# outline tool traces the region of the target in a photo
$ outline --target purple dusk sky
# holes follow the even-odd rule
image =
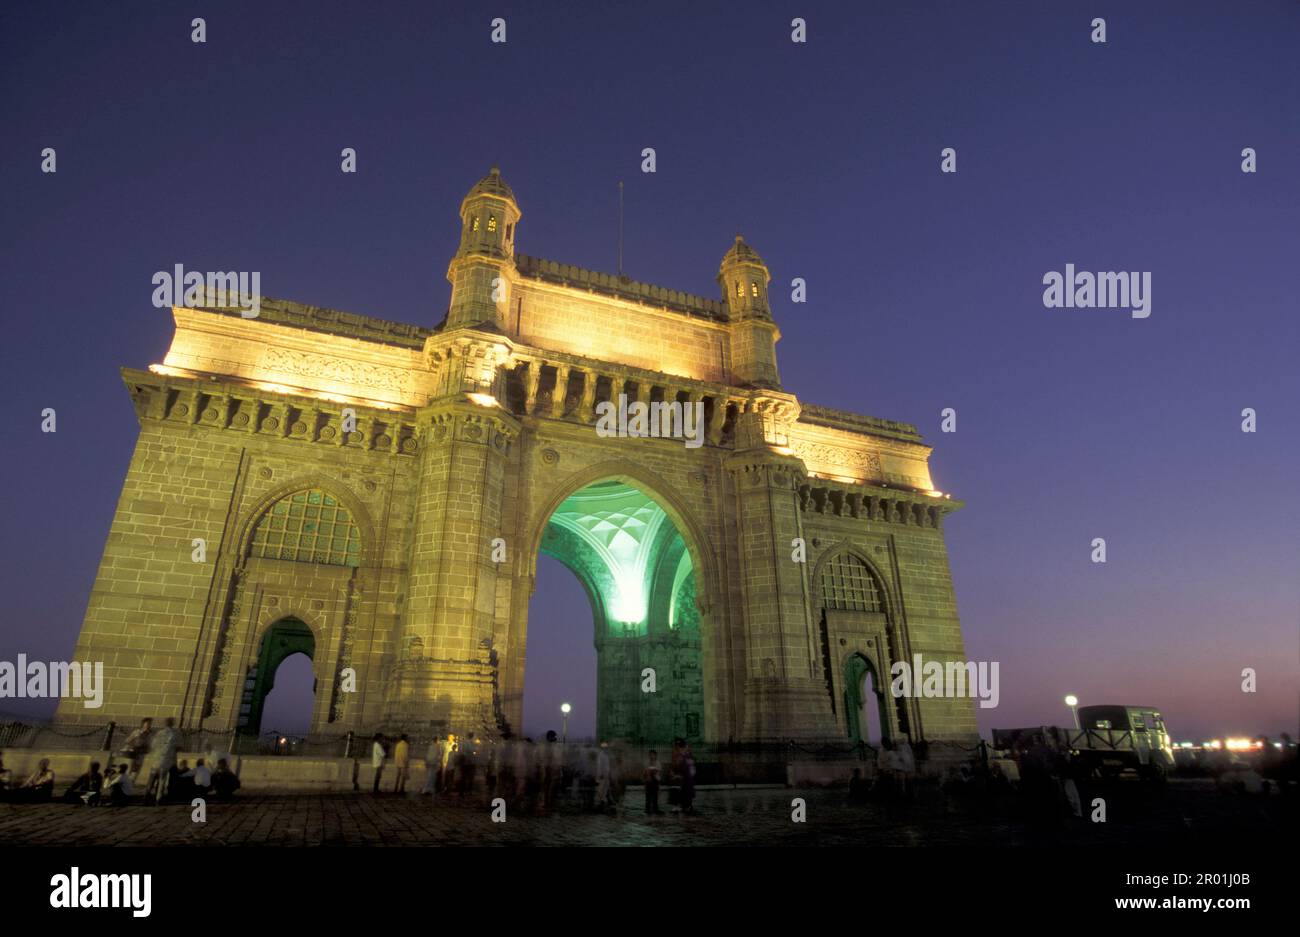
[[[1295,282],[1300,232],[1300,6],[1295,3],[799,3],[774,4],[378,3],[7,3],[0,15],[5,385],[7,413],[0,659],[70,657],[138,429],[118,368],[161,361],[173,330],[169,313],[151,306],[153,272],[173,269],[260,271],[264,294],[430,326],[445,313],[461,196],[496,161],[521,202],[520,250],[606,272],[616,269],[617,181],[626,182],[625,271],[635,279],[715,297],[717,264],[739,230],[770,264],[782,383],[801,400],[917,424],[933,447],[934,484],[968,505],[947,520],[946,535],[968,657],[1001,663],[1001,706],[979,712],[981,729],[1068,721],[1061,697],[1161,706],[1175,737],[1296,731],[1300,664],[1300,329]],[[532,606],[527,729],[558,728],[558,699],[573,697],[572,734],[595,731],[591,611],[574,577],[545,560]],[[1086,271],[1150,271],[1151,317],[1134,320],[1125,309],[1045,309],[1042,277],[1069,264]],[[491,17],[507,19],[508,43],[489,43]],[[359,173],[340,173],[341,148],[357,149]],[[207,17],[207,43],[190,42],[191,17]],[[792,17],[807,18],[809,42],[790,42]],[[807,280],[808,303],[789,302],[792,277]],[[942,148],[957,149],[958,173],[940,173]],[[57,408],[58,433],[39,432],[44,407]],[[1258,669],[1258,693],[1241,692],[1242,668]],[[57,149],[57,174],[40,172],[42,148]],[[940,412],[956,408],[958,432],[940,433]],[[1106,538],[1108,563],[1089,561],[1094,537]],[[656,148],[657,173],[640,172],[642,148]],[[1242,173],[1240,152],[1256,148],[1259,172]],[[1107,19],[1107,43],[1089,41],[1096,16]],[[1258,411],[1258,433],[1240,431],[1245,407]]]

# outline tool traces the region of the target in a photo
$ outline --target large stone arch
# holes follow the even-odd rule
[[[683,552],[689,554],[694,576],[694,590],[698,629],[692,638],[693,667],[698,666],[697,677],[704,687],[691,691],[691,698],[697,701],[688,707],[698,715],[698,728],[691,732],[684,730],[680,734],[696,734],[700,738],[717,738],[720,707],[710,688],[724,659],[723,652],[717,643],[721,638],[709,617],[719,598],[719,561],[701,524],[690,507],[676,494],[668,481],[637,464],[621,459],[594,463],[565,477],[538,506],[525,525],[526,540],[517,560],[521,580],[531,584],[536,582],[536,563],[548,526],[566,500],[595,484],[613,481],[635,488],[663,511],[684,548],[674,555],[675,561]],[[528,615],[526,605],[519,620],[522,627],[518,634],[525,647],[528,639]],[[646,599],[656,608],[667,608],[662,595],[647,591]],[[593,604],[597,619],[601,618],[603,597],[594,596]],[[579,579],[591,596],[593,585],[576,570]]]
[[[206,688],[200,719],[215,718],[225,731],[237,727],[244,694],[242,688],[250,666],[255,666],[261,644],[275,623],[292,616],[312,630],[315,651],[311,656],[318,689],[312,715],[312,732],[326,731],[341,703],[337,688],[341,666],[361,666],[361,662],[343,658],[345,631],[354,641],[360,636],[358,596],[367,586],[379,564],[380,548],[369,509],[345,482],[328,474],[319,472],[291,477],[262,493],[242,515],[234,534],[232,554],[224,558],[228,584],[220,605],[222,611],[212,653],[203,670]],[[318,489],[336,499],[346,509],[360,536],[360,553],[357,567],[250,559],[254,532],[275,504],[298,491]],[[303,570],[289,575],[268,573],[259,563],[277,563],[328,570],[326,581]]]
[[[658,475],[629,460],[620,459],[596,463],[565,478],[527,523],[528,539],[520,556],[526,565],[521,571],[529,582],[535,578],[537,557],[546,525],[559,506],[571,495],[594,483],[609,480],[621,481],[638,488],[658,503],[682,534],[696,569],[700,570],[704,585],[701,590],[697,580],[697,603],[707,612],[719,595],[718,559],[701,524],[695,519],[690,508],[672,492],[672,486]]]
[[[872,557],[870,549],[854,541],[846,539],[831,544],[812,566],[809,583],[813,614],[816,620],[820,639],[826,642],[824,666],[830,664],[824,676],[838,724],[843,731],[851,731],[853,721],[844,707],[846,696],[846,664],[856,655],[866,660],[883,688],[890,686],[890,669],[893,663],[906,659],[906,645],[898,600],[892,579]],[[823,585],[824,574],[831,563],[845,555],[861,563],[872,577],[879,592],[881,608],[880,613],[840,612],[829,608]],[[909,735],[915,718],[908,700],[901,699],[886,708],[881,729],[886,737],[898,738]],[[878,624],[872,621],[873,614],[879,614],[881,620]],[[833,621],[840,615],[847,621]]]

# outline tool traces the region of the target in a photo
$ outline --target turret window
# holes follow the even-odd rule
[[[759,295],[759,288],[757,283],[753,282],[751,285],[751,295],[756,299]]]
[[[471,229],[473,232],[477,232],[479,229],[479,219],[476,215],[472,220]]]
[[[741,282],[737,281],[735,285],[735,289],[736,297],[739,298],[743,296],[743,288]]]
[[[497,229],[497,221],[494,215],[490,215],[488,220],[487,227],[488,232],[495,232]]]

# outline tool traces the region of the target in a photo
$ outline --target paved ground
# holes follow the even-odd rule
[[[505,823],[494,823],[485,804],[366,794],[249,795],[232,804],[209,803],[207,823],[193,823],[189,806],[89,808],[60,805],[0,805],[0,843],[14,845],[491,845],[844,845],[1107,844],[1252,843],[1295,835],[1298,798],[1253,798],[1221,794],[1206,782],[1172,782],[1164,796],[1151,799],[1134,784],[1105,791],[1109,817],[1105,825],[1076,821],[1055,827],[1029,822],[1019,802],[958,801],[934,791],[924,792],[911,804],[848,806],[843,790],[795,791],[776,788],[702,789],[694,816],[645,817],[641,789],[631,787],[617,815],[589,815],[570,809],[542,817],[509,815]],[[791,800],[798,796],[807,800],[807,823],[791,822]]]

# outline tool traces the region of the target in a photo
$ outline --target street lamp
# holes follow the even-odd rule
[[[1075,695],[1072,694],[1065,696],[1064,701],[1071,709],[1073,717],[1074,727],[1076,730],[1080,728],[1077,711],[1078,699]]]
[[[568,702],[562,703],[560,708],[563,716],[562,731],[562,742],[567,742],[567,720],[572,708]]]

